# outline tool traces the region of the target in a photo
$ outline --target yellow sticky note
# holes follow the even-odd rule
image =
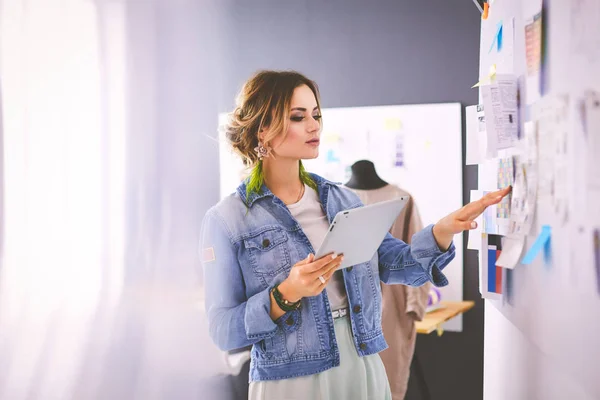
[[[471,87],[472,88],[478,87],[481,86],[485,84],[491,83],[495,80],[496,76],[496,64],[490,65],[490,69],[488,75],[480,80],[480,81]]]
[[[400,119],[396,118],[387,118],[385,121],[385,130],[389,131],[393,131],[402,129],[402,123]]]
[[[323,143],[336,143],[340,141],[341,140],[341,136],[337,133],[331,132],[324,132],[322,136],[322,139]]]

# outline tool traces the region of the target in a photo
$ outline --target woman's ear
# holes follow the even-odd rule
[[[261,143],[264,143],[265,139],[265,137],[269,134],[268,127],[263,127],[258,133],[258,138]]]

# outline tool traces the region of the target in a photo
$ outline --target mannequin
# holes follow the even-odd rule
[[[351,165],[351,170],[352,174],[349,181],[344,185],[347,187],[352,189],[367,190],[372,190],[381,188],[389,184],[386,182],[377,175],[374,164],[370,161],[366,160],[360,160]]]
[[[391,386],[393,400],[403,400],[406,394],[411,363],[413,358],[416,341],[416,330],[414,322],[423,318],[427,304],[429,284],[414,288],[401,285],[382,285],[382,325],[384,336],[389,345],[388,349],[380,353]],[[366,160],[361,160],[354,163],[351,168],[352,176],[345,186],[356,193],[365,205],[371,204],[404,196],[410,196],[409,201],[396,220],[390,230],[391,235],[409,244],[413,234],[422,229],[422,223],[414,200],[409,193],[395,185],[387,183],[377,175],[373,162]]]

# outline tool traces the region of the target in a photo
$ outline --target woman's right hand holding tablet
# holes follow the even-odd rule
[[[342,264],[343,255],[329,254],[319,259],[315,260],[313,254],[309,254],[305,259],[295,264],[292,268],[288,276],[279,286],[279,290],[285,299],[291,302],[296,302],[304,297],[316,296],[322,292],[338,267]]]

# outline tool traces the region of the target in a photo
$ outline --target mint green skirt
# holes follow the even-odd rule
[[[334,320],[335,333],[340,355],[340,366],[332,368],[321,373],[295,378],[271,381],[259,381],[251,382],[249,388],[249,400],[335,400],[339,399],[350,400],[391,400],[392,397],[384,366],[379,354],[375,354],[360,358],[354,346],[349,317],[343,317]]]

